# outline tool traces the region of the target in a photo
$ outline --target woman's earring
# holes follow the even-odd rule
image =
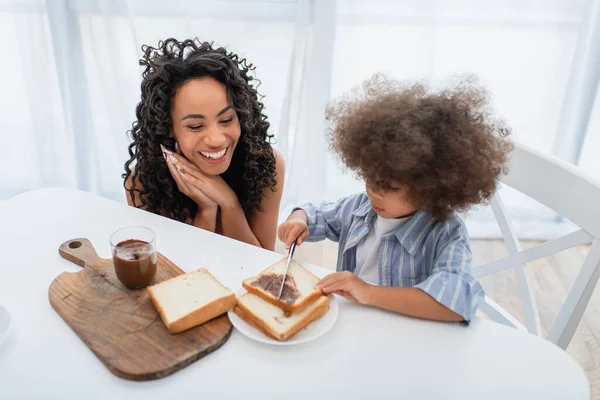
[[[175,142],[175,151],[178,152],[179,151],[179,147],[177,142]]]

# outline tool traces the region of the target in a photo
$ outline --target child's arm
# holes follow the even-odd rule
[[[285,222],[281,224],[278,230],[278,235],[281,241],[285,243],[288,249],[294,240],[298,239],[296,243],[299,246],[304,240],[313,241],[318,241],[326,239],[338,242],[341,232],[344,217],[342,213],[345,203],[357,196],[349,196],[351,197],[341,199],[336,202],[327,202],[316,205],[311,203],[295,208]]]
[[[444,321],[464,321],[463,317],[449,309],[421,290],[416,288],[410,288],[375,286],[371,289],[369,304],[370,305],[411,316],[426,319]]]
[[[322,288],[325,293],[334,293],[361,304],[373,306],[415,317],[426,319],[444,321],[464,321],[463,317],[450,310],[420,289],[384,286],[375,286],[363,281],[351,272],[346,271],[329,275],[318,284],[316,288]]]
[[[437,256],[430,276],[425,280],[414,287],[421,290],[439,303],[462,317],[465,321],[470,322],[475,315],[478,306],[485,296],[482,285],[470,274],[472,260],[468,237],[456,233],[463,228],[459,226],[455,232],[450,232],[448,239],[437,251]]]
[[[464,237],[456,237],[444,245],[439,252],[432,274],[424,281],[412,288],[386,287],[370,285],[350,272],[334,273],[324,278],[317,286],[327,293],[335,293],[365,305],[370,305],[412,316],[427,319],[447,321],[471,321],[475,314],[479,303],[484,298],[484,290],[477,280],[468,273],[471,262],[471,254],[467,241]]]

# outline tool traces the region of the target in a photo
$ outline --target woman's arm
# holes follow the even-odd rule
[[[199,228],[213,232],[215,232],[216,228],[217,206],[199,209],[195,217],[192,222],[192,225]],[[142,190],[142,183],[137,179],[135,184],[132,184],[133,171],[127,178],[125,182],[126,195],[127,203],[132,206],[145,210],[148,208],[142,205],[140,198],[140,194]],[[133,187],[133,197],[130,191]]]
[[[252,221],[248,221],[236,194],[221,176],[209,176],[204,174],[182,156],[170,158],[167,163],[176,165],[174,172],[181,181],[181,185],[196,190],[220,208],[220,221],[223,235],[241,241],[270,250],[274,249],[280,202],[283,188],[284,172],[283,158],[273,149],[276,161],[276,179],[275,192],[269,187],[264,189],[264,195],[261,201],[261,211],[257,211]]]
[[[274,250],[276,237],[280,203],[284,185],[285,164],[282,156],[273,148],[276,162],[276,178],[275,192],[270,187],[264,188],[264,195],[260,205],[262,211],[257,211],[251,221],[247,221],[245,215],[239,202],[227,205],[221,207],[221,222],[223,230],[223,235],[270,250]]]
[[[276,171],[275,180],[276,178],[275,192],[269,187],[264,189],[264,196],[261,202],[261,211],[258,211],[250,223],[251,229],[254,232],[262,247],[272,251],[275,247],[279,214],[280,205],[284,187],[285,163],[282,155],[277,150],[273,149],[275,158]]]
[[[211,208],[207,209],[199,209],[194,218],[192,224],[193,226],[212,232],[216,232],[217,208]]]

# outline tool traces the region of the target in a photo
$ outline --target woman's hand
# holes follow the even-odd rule
[[[222,208],[226,208],[240,206],[236,195],[227,183],[219,176],[209,176],[204,174],[181,154],[174,154],[164,148],[169,168],[181,191],[196,202],[200,208],[220,206]]]
[[[217,210],[217,204],[201,190],[189,182],[189,179],[185,179],[185,174],[179,171],[178,163],[183,156],[178,154],[176,155],[163,147],[163,153],[165,157],[168,168],[177,185],[179,190],[195,202],[200,210]]]

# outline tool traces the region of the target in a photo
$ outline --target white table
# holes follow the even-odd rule
[[[195,398],[328,399],[368,398],[489,400],[496,399],[589,399],[589,385],[583,371],[570,356],[546,340],[485,320],[476,320],[467,328],[460,325],[423,321],[353,304],[340,298],[340,316],[334,328],[320,339],[300,346],[270,346],[251,341],[234,329],[230,339],[221,349],[166,378],[148,382],[131,382],[112,375],[49,305],[47,290],[52,280],[62,271],[78,271],[78,267],[61,258],[57,250],[60,244],[71,238],[88,237],[101,257],[110,258],[108,238],[113,231],[125,225],[145,225],[156,231],[159,250],[186,271],[205,266],[226,285],[236,291],[244,278],[259,271],[282,256],[111,201],[69,189],[46,189],[26,193],[0,204],[0,248],[3,258],[0,267],[0,303],[8,307],[13,319],[13,328],[8,340],[0,347],[0,399],[34,396],[67,399],[80,399],[84,396],[107,399]]]

